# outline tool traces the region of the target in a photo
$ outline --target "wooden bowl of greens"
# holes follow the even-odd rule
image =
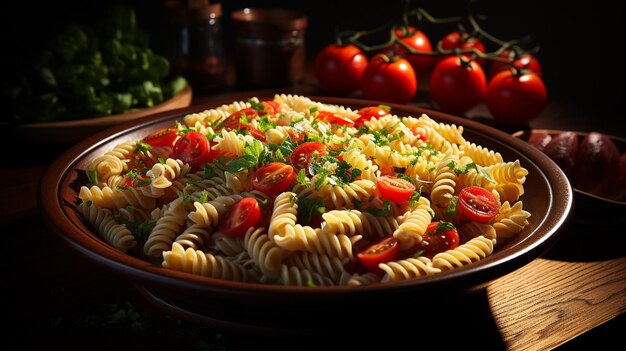
[[[185,78],[170,74],[170,61],[151,50],[148,35],[138,27],[134,10],[130,6],[116,5],[110,7],[99,22],[91,24],[69,23],[45,45],[40,52],[23,64],[15,81],[3,86],[3,100],[7,101],[10,111],[3,123],[16,130],[12,134],[37,144],[71,144],[107,127],[156,113],[189,106],[192,99],[192,89]]]

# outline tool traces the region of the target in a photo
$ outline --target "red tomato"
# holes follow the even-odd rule
[[[230,115],[224,120],[223,125],[225,129],[232,130],[238,130],[242,128],[242,125],[240,120],[243,114],[250,120],[254,119],[258,117],[257,111],[252,108],[245,108],[235,112]]]
[[[205,135],[197,131],[193,131],[186,134],[179,138],[175,144],[172,153],[173,158],[179,159],[193,167],[202,165],[203,163],[208,162],[210,153],[208,140],[206,139]]]
[[[143,138],[142,142],[146,143],[154,147],[163,146],[172,146],[174,142],[178,135],[178,131],[177,128],[167,128],[158,130]]]
[[[377,266],[381,263],[385,263],[397,260],[399,253],[398,241],[393,237],[387,237],[371,245],[357,254],[357,256],[362,266],[366,268],[368,271],[380,274],[384,272]]]
[[[379,190],[382,197],[397,203],[407,201],[411,195],[416,189],[415,185],[408,181],[404,179],[398,178],[394,176],[388,175],[383,175],[377,179],[377,186]]]
[[[475,49],[485,54],[485,48],[481,41],[474,37],[470,36],[467,32],[462,35],[458,32],[452,32],[445,36],[438,44],[440,49],[447,50],[454,50],[455,48],[459,48],[463,50]],[[479,57],[475,60],[481,65],[484,63],[484,59]],[[473,54],[471,53],[462,55],[468,60]]]
[[[377,119],[390,113],[390,111],[380,106],[368,106],[360,109],[357,113],[361,116],[354,122],[354,127],[357,128],[361,127],[365,121],[369,121],[373,118]]]
[[[432,47],[429,39],[423,32],[412,26],[404,27],[403,26],[394,28],[394,33],[399,40],[406,45],[416,51],[425,52],[432,52]],[[397,55],[406,58],[412,66],[418,77],[425,75],[431,70],[434,63],[434,57],[432,56],[417,54],[413,54],[403,46],[400,44],[396,43],[391,46],[386,48],[384,52],[389,53],[391,49]]]
[[[457,56],[452,56],[445,59],[437,64],[431,76],[430,83],[430,91],[433,101],[444,111],[455,114],[462,114],[474,107],[484,99],[487,88],[487,82],[483,69],[474,61],[463,61]]]
[[[498,57],[512,62],[512,64],[521,69],[529,70],[534,72],[541,77],[542,71],[539,62],[532,54],[526,53],[521,54],[521,56],[514,50],[504,50]],[[494,77],[498,73],[504,70],[511,69],[511,66],[505,63],[493,61],[491,65],[489,77]]]
[[[292,166],[279,162],[272,162],[258,169],[255,173],[252,179],[252,184],[255,189],[263,192],[269,195],[276,195],[288,189],[297,175]]]
[[[350,119],[339,116],[331,112],[327,111],[320,111],[317,116],[317,119],[333,124],[344,125],[352,126],[354,125],[354,121],[350,120]]]
[[[220,218],[219,229],[222,233],[229,236],[238,237],[244,236],[249,228],[253,227],[258,223],[261,216],[261,211],[257,201],[255,198],[243,198],[237,202],[224,214],[223,218]]]
[[[541,78],[533,72],[517,74],[509,70],[499,72],[496,76],[492,78],[487,89],[486,98],[487,107],[488,107],[495,120],[503,124],[520,126],[526,124],[533,119],[537,117],[547,104],[547,92],[544,84]]]
[[[372,58],[363,75],[361,82],[361,87],[364,98],[385,101],[400,103],[407,103],[413,99],[417,91],[418,84],[415,72],[410,64],[406,59],[398,57],[389,58],[387,55],[379,54]]]
[[[255,138],[262,141],[265,141],[265,134],[261,131],[249,125],[241,123],[241,117],[244,115],[250,120],[257,118],[259,116],[256,110],[252,108],[247,108],[240,110],[233,113],[226,118],[223,123],[224,128],[231,130],[239,130],[243,129],[246,130]]]
[[[349,95],[359,89],[361,78],[366,68],[368,61],[366,56],[361,49],[354,45],[350,44],[344,46],[340,46],[335,44],[330,44],[323,49],[318,55],[314,63],[314,72],[317,79],[324,90],[333,95]]]
[[[259,115],[264,115],[269,114],[267,115],[273,116],[279,113],[280,111],[280,104],[276,102],[269,100],[267,101],[263,101],[260,103],[264,105],[264,110],[260,111]]]
[[[319,157],[327,155],[326,146],[322,143],[314,141],[309,141],[311,142],[306,142],[299,145],[294,149],[290,156],[290,163],[294,168],[297,173],[302,169],[307,170],[310,162],[316,155]]]
[[[459,246],[460,238],[457,230],[451,223],[441,222],[436,221],[430,223],[427,228],[426,233],[422,235],[423,240],[418,247],[423,250],[422,256],[430,258],[434,257],[438,253],[453,249]],[[438,226],[440,227],[438,232]]]
[[[140,174],[132,178],[128,177],[124,178],[124,182],[125,186],[135,188],[143,186],[145,186],[151,183],[151,179],[148,175],[144,174]]]
[[[461,216],[460,223],[466,220],[484,223],[491,221],[499,212],[499,203],[492,193],[482,187],[476,186],[462,188],[458,196],[458,208],[457,210]]]

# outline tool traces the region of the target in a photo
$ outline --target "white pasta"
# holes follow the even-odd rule
[[[255,97],[188,114],[169,127],[178,133],[169,145],[150,146],[150,139],[126,140],[97,155],[86,167],[90,183],[80,184],[77,211],[104,241],[115,248],[138,256],[164,268],[217,279],[308,287],[343,285],[355,287],[412,279],[421,279],[485,259],[500,245],[514,239],[529,226],[530,212],[523,209],[524,186],[529,173],[520,160],[504,158],[499,152],[477,144],[465,135],[464,127],[438,121],[425,114],[417,116],[399,115],[392,111],[364,120],[358,108],[320,102],[299,95],[277,94],[270,100],[262,101]],[[487,218],[469,218],[459,208],[474,200],[465,198],[468,187],[480,187],[488,192],[491,211]],[[392,252],[387,258],[367,263],[367,256],[384,250]],[[443,238],[445,247],[432,243]],[[195,149],[183,150],[186,142]]]

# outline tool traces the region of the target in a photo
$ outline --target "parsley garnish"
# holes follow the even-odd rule
[[[240,156],[229,163],[226,167],[226,171],[233,173],[239,172],[254,166],[258,164],[264,156],[265,152],[265,148],[260,141],[255,139],[252,143],[246,142],[246,143],[243,149],[244,155]]]
[[[302,225],[308,225],[313,218],[324,213],[326,209],[323,200],[319,199],[299,198],[297,201],[298,205],[298,209],[297,218],[298,223]]]
[[[258,125],[260,130],[265,133],[266,132],[271,129],[276,127],[276,123],[269,121],[269,117],[268,115],[264,115],[259,118]]]
[[[96,170],[91,169],[87,171],[87,176],[90,182],[90,183],[97,184],[98,184],[98,175]]]
[[[136,141],[136,146],[133,152],[136,154],[139,153],[141,153],[147,156],[148,156],[148,149],[149,151],[152,147],[150,144],[144,143],[140,141]]]
[[[391,201],[386,199],[384,201],[384,206],[382,209],[378,208],[374,208],[368,207],[366,211],[373,214],[377,216],[388,216],[391,211]]]
[[[456,211],[457,211],[458,201],[458,197],[450,194],[446,194],[443,196],[450,199],[450,202],[445,212],[445,215],[450,217],[455,215]]]
[[[456,163],[453,159],[447,165],[450,169],[454,171],[457,176],[461,174],[467,173],[470,169],[474,169],[486,179],[491,183],[495,184],[495,181],[485,168],[473,162],[460,167],[456,167]]]

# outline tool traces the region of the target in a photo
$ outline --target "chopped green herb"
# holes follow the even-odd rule
[[[87,176],[89,180],[90,183],[94,184],[98,184],[98,174],[96,170],[91,169],[87,171]]]
[[[148,149],[149,151],[152,147],[150,144],[144,143],[140,141],[136,141],[136,146],[133,152],[136,154],[139,153],[141,153],[147,156],[148,156]]]
[[[423,250],[418,250],[413,256],[413,258],[417,258],[421,256],[425,251],[426,250],[421,249]]]
[[[269,117],[268,115],[264,115],[259,118],[258,125],[260,130],[264,133],[273,128],[276,128],[276,124],[273,122],[269,121]]]
[[[206,203],[208,200],[208,192],[207,190],[203,190],[198,200],[198,202],[202,203]]]
[[[391,201],[386,199],[384,201],[384,206],[382,209],[378,208],[374,208],[368,207],[366,211],[373,214],[377,216],[385,216],[389,215],[390,212],[391,214]]]
[[[306,178],[306,173],[304,169],[301,169],[297,174],[296,179],[299,184],[304,185],[305,185],[309,184],[309,181],[307,177]]]
[[[297,220],[299,224],[304,225],[308,225],[313,218],[324,213],[326,209],[323,200],[319,199],[299,198],[297,204],[298,202],[298,209]]]
[[[445,212],[445,215],[450,217],[455,215],[458,205],[458,197],[451,194],[445,194],[444,197],[449,198],[450,202]]]

